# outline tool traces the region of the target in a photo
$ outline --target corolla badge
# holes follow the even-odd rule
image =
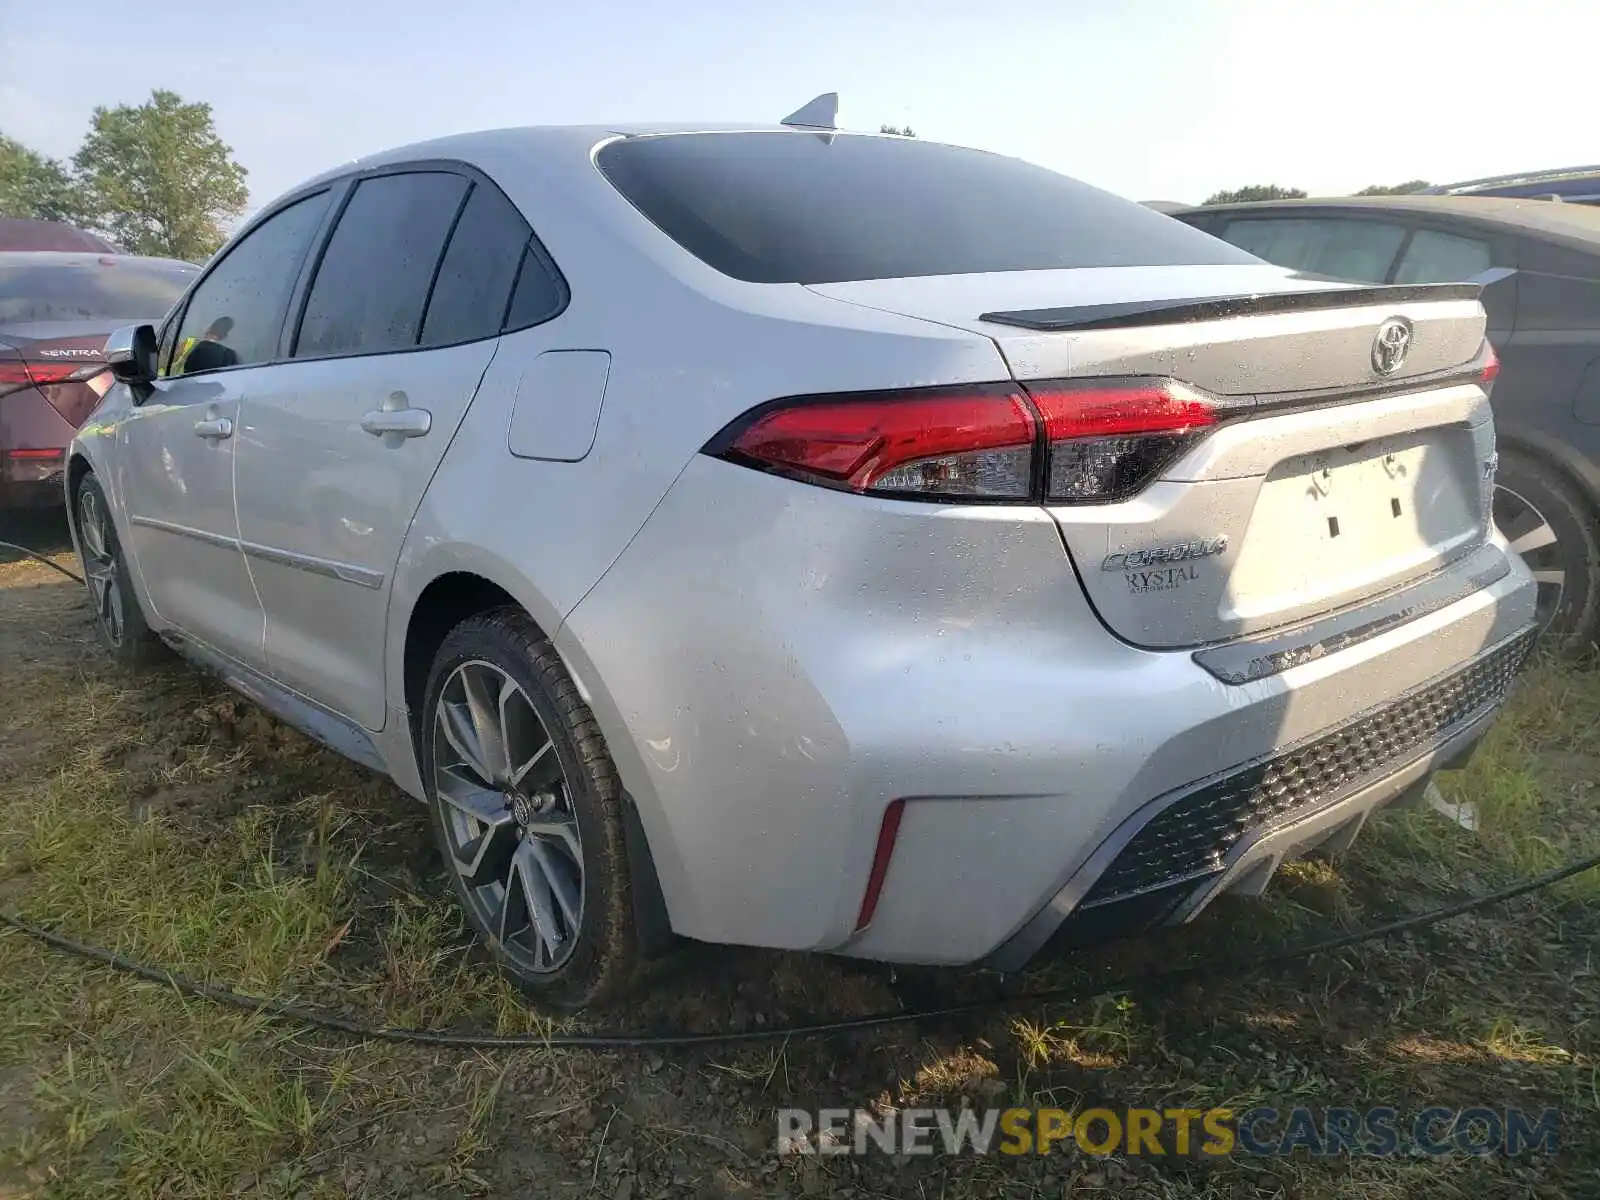
[[[1228,548],[1228,537],[1220,536],[1198,539],[1172,545],[1108,554],[1102,563],[1102,571],[1134,570],[1157,565],[1179,563],[1221,554]]]
[[[1374,371],[1381,376],[1391,375],[1401,367],[1407,357],[1412,341],[1412,326],[1402,318],[1393,318],[1385,321],[1379,328],[1372,344],[1371,360]]]

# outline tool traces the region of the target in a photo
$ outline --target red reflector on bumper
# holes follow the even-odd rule
[[[29,448],[9,450],[5,452],[7,457],[20,460],[47,460],[60,459],[65,453],[64,449],[58,448],[49,449]]]
[[[870,924],[875,911],[893,851],[904,809],[905,800],[894,800],[885,811],[879,832],[872,865],[855,928],[858,933]]]

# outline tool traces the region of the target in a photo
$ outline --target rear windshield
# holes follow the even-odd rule
[[[105,260],[98,256],[56,256],[20,254],[0,256],[0,323],[8,324],[40,321],[103,320],[110,322],[159,322],[200,269],[182,263],[122,257]]]
[[[854,135],[825,136],[802,132],[737,132],[637,137],[609,143],[596,158],[611,184],[673,240],[718,271],[741,280],[768,283],[823,283],[903,277],[1088,267],[1256,263],[1257,259],[1178,221],[1051,171],[1013,158],[916,140]]]

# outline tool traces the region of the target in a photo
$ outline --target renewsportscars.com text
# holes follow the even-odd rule
[[[778,1152],[828,1155],[1037,1154],[1075,1151],[1090,1155],[1281,1156],[1300,1151],[1317,1156],[1466,1155],[1554,1153],[1559,1149],[1562,1118],[1558,1110],[1428,1107],[1405,1111],[1392,1107],[1319,1109],[1258,1107],[1247,1110],[1171,1108],[1093,1108],[1077,1112],[1058,1108],[956,1109],[909,1108],[878,1113],[862,1109],[779,1109],[777,1114]]]

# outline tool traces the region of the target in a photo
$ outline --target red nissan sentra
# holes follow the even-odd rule
[[[111,383],[102,352],[108,333],[128,323],[159,322],[198,273],[198,268],[182,261],[108,253],[25,250],[0,252],[0,509],[62,504],[61,476],[65,448]]]

